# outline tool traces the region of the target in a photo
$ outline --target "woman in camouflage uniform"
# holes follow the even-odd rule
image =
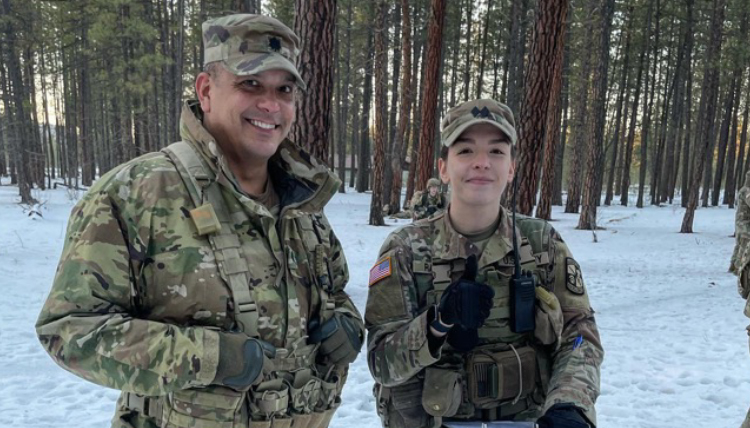
[[[441,125],[443,147],[439,163],[440,179],[453,187],[447,212],[403,227],[388,235],[370,275],[365,321],[368,332],[368,364],[376,383],[374,390],[384,428],[438,427],[456,421],[488,421],[501,420],[534,421],[544,428],[584,428],[596,425],[595,409],[603,351],[579,266],[558,233],[546,221],[522,217],[514,230],[508,211],[500,205],[501,196],[514,174],[514,147],[517,138],[512,113],[507,106],[491,100],[472,100],[450,110]],[[527,331],[515,327],[520,311],[512,304],[514,261],[534,274]],[[514,232],[519,244],[517,255],[512,244]]]

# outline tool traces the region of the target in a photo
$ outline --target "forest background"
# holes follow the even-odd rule
[[[194,96],[193,78],[202,68],[201,21],[232,12],[264,12],[291,26],[304,40],[298,66],[310,89],[299,97],[297,121],[290,137],[330,165],[343,181],[340,191],[373,192],[369,224],[383,224],[383,215],[396,213],[402,206],[435,172],[440,118],[449,107],[473,98],[493,98],[508,104],[515,113],[520,136],[518,157],[519,211],[549,220],[552,205],[564,205],[567,213],[580,213],[579,229],[596,228],[596,206],[614,204],[642,206],[678,203],[686,208],[680,231],[691,232],[697,206],[735,205],[735,195],[750,164],[747,140],[750,91],[749,0],[215,0],[84,0],[68,1],[0,0],[0,176],[10,176],[24,204],[35,204],[32,190],[62,185],[75,189],[86,187],[117,164],[179,140],[179,115],[183,101]]]

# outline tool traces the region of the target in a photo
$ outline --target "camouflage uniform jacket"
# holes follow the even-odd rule
[[[743,279],[741,274],[745,269],[750,261],[750,170],[746,175],[745,182],[739,191],[735,217],[735,232],[736,242],[733,253],[729,270],[738,276],[740,294],[745,298],[748,296],[748,291],[744,291],[741,282]]]
[[[219,331],[235,329],[232,295],[217,266],[213,249],[206,237],[198,234],[188,212],[195,207],[173,163],[163,152],[149,153],[119,166],[101,177],[73,209],[53,287],[36,324],[38,338],[55,361],[65,369],[96,384],[152,397],[209,385],[216,376],[219,352]],[[326,167],[286,140],[269,162],[269,172],[282,204],[278,221],[266,207],[239,191],[239,187],[211,136],[202,125],[198,104],[190,101],[182,108],[181,137],[193,146],[215,172],[223,199],[232,219],[246,219],[233,225],[251,270],[250,290],[258,307],[260,338],[280,348],[290,348],[306,341],[308,320],[321,314],[320,274],[329,275],[329,295],[335,302],[335,310],[362,322],[360,315],[344,290],[348,279],[348,269],[341,246],[322,211],[340,184]],[[113,426],[151,426],[143,415],[134,414],[121,395]],[[312,259],[322,250],[327,272],[319,272]]]
[[[412,207],[414,220],[426,218],[445,208],[445,196],[438,191],[435,196],[431,196],[427,190],[417,193],[413,199]]]
[[[491,236],[482,252],[472,243],[453,229],[447,215],[441,214],[403,227],[390,234],[381,248],[379,262],[389,258],[391,274],[374,282],[371,276],[365,319],[368,335],[368,362],[370,370],[378,386],[398,388],[416,377],[423,377],[425,368],[443,365],[451,360],[466,363],[469,354],[458,354],[446,343],[433,355],[428,346],[428,320],[432,311],[427,298],[434,285],[435,271],[430,272],[430,262],[464,260],[473,253],[479,257],[477,281],[491,283],[490,277],[499,278],[492,311],[502,311],[508,303],[508,281],[513,272],[512,227],[507,210],[501,208],[501,220],[495,234]],[[488,327],[493,315],[479,331],[481,347],[486,349],[499,344],[531,341],[537,350],[546,356],[551,373],[546,390],[542,391],[536,414],[557,403],[572,403],[582,409],[592,423],[596,423],[594,403],[599,394],[600,370],[603,354],[598,332],[578,265],[558,233],[546,221],[519,217],[518,235],[529,239],[534,254],[527,257],[536,276],[538,298],[542,287],[550,305],[537,300],[536,329],[531,338],[512,333],[502,338],[493,333],[482,335],[482,329],[507,325],[507,318],[493,321],[494,325]],[[467,374],[465,365],[461,374],[464,384]],[[462,407],[467,403],[464,395]],[[497,328],[489,331],[505,331]]]

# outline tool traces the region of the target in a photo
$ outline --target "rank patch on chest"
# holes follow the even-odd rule
[[[369,286],[373,285],[379,281],[390,276],[392,274],[391,259],[390,257],[386,257],[378,262],[376,264],[370,271],[369,280]]]

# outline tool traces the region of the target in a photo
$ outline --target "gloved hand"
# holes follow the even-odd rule
[[[486,284],[482,284],[475,281],[478,268],[476,256],[472,255],[466,261],[465,271],[463,276],[448,287],[442,295],[438,308],[441,323],[448,325],[457,324],[468,330],[477,329],[482,326],[489,315],[493,304],[494,290]]]
[[[349,364],[354,361],[361,349],[363,340],[360,330],[353,320],[349,317],[340,313],[333,313],[335,314],[321,325],[317,317],[309,322],[309,343],[320,343],[318,356],[320,364],[329,365],[344,365]]]
[[[539,428],[591,428],[591,425],[587,422],[579,408],[569,403],[560,403],[552,406],[547,411],[537,422]]]
[[[275,357],[276,348],[270,343],[241,334],[221,332],[219,338],[219,361],[216,375],[212,384],[224,385],[240,391],[247,390],[262,379],[263,370],[269,358]]]

